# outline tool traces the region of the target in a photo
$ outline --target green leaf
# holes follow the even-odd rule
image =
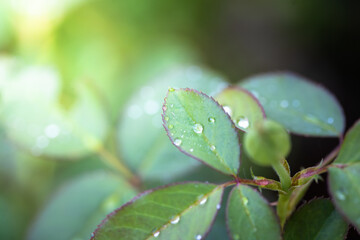
[[[246,185],[238,185],[233,188],[230,194],[227,207],[227,221],[230,237],[234,240],[272,240],[281,239],[281,233],[279,221],[274,212],[268,204],[268,203],[257,191]]]
[[[358,120],[353,126],[346,134],[344,141],[342,144],[340,151],[337,158],[335,159],[334,163],[353,163],[360,162],[360,150],[359,146],[360,140],[360,120]]]
[[[203,239],[206,235],[214,219],[221,202],[223,187],[211,184],[199,183],[187,183],[171,185],[148,191],[144,193],[115,211],[108,216],[94,233],[93,240],[112,239],[125,239],[130,240],[155,239],[181,239],[186,240]]]
[[[345,124],[342,108],[334,96],[324,88],[308,81],[301,77],[291,73],[271,73],[249,78],[244,80],[240,85],[250,91],[254,96],[258,98],[265,110],[267,117],[280,123],[290,131],[294,133],[312,136],[319,136],[338,137],[343,133]]]
[[[335,209],[330,200],[326,199],[316,199],[304,205],[296,211],[288,221],[285,226],[285,230],[284,237],[285,240],[327,240],[329,239],[334,240],[343,240],[347,233],[348,228],[348,224],[344,221],[339,213]]]
[[[14,62],[9,61],[9,65],[5,69],[5,77],[0,80],[1,87],[0,92],[2,95],[2,102],[0,110],[0,119],[3,123],[9,137],[13,142],[27,150],[34,155],[44,155],[64,159],[78,158],[85,155],[94,150],[93,148],[100,142],[104,141],[107,131],[108,123],[103,107],[99,102],[94,93],[85,82],[80,83],[76,86],[77,100],[69,110],[60,107],[58,100],[60,93],[59,73],[51,67],[47,66],[27,66]]]
[[[130,166],[132,170],[137,172],[143,179],[160,179],[166,181],[172,178],[177,177],[186,172],[199,166],[201,164],[189,157],[185,156],[174,147],[169,140],[162,126],[161,114],[161,106],[169,86],[182,87],[193,87],[210,94],[216,94],[227,85],[220,77],[215,74],[195,66],[189,66],[187,67],[179,67],[172,69],[157,78],[159,79],[151,82],[144,86],[136,93],[132,97],[127,104],[119,122],[117,134],[119,150],[124,160]]]
[[[96,226],[107,214],[133,197],[137,193],[125,181],[116,176],[106,172],[98,172],[86,175],[73,181],[59,190],[52,198],[38,216],[30,230],[28,240],[46,240],[51,239],[55,240],[72,239],[89,239],[92,231]]]
[[[170,139],[179,150],[196,159],[202,161],[212,167],[226,174],[236,175],[240,164],[239,160],[240,156],[240,149],[238,137],[233,123],[229,117],[218,103],[203,93],[198,92],[190,89],[182,89],[178,90],[170,89],[164,103],[163,110],[163,116],[164,126]]]
[[[360,162],[342,169],[335,167],[329,168],[329,176],[328,178],[329,190],[332,196],[332,200],[339,211],[341,213],[360,231],[360,173]]]
[[[254,123],[265,118],[265,114],[264,110],[258,101],[251,93],[246,90],[242,88],[236,87],[229,87],[216,96],[215,99],[223,106],[225,110],[230,116],[234,122],[237,127],[242,130],[245,131],[250,128],[253,127]]]

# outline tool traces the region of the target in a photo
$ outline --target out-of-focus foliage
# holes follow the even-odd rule
[[[56,195],[66,184],[89,178],[89,183],[97,179],[91,173],[101,171],[124,178],[130,191],[137,192],[149,187],[182,179],[191,171],[195,172],[197,180],[222,181],[221,177],[202,167],[195,161],[181,154],[171,145],[160,125],[161,121],[158,111],[168,87],[189,87],[199,89],[212,96],[227,86],[223,73],[234,81],[259,70],[297,66],[301,69],[306,62],[303,53],[303,45],[297,43],[302,41],[306,47],[312,38],[316,44],[321,44],[321,34],[338,30],[345,24],[344,9],[341,4],[324,0],[310,3],[296,3],[279,1],[237,2],[215,0],[181,1],[158,0],[152,1],[130,0],[0,0],[0,239],[26,239],[32,236],[39,221],[51,223],[56,219],[64,232],[70,232],[67,215],[62,213],[66,206],[57,205],[56,211],[50,211],[49,206],[56,201]],[[88,194],[86,188],[79,188],[73,199],[66,199],[70,205]],[[225,232],[225,222],[217,222],[217,228],[210,233],[207,239],[218,239],[212,232]],[[336,12],[339,18],[338,25],[330,25],[329,21]],[[79,204],[77,210],[87,212],[89,204]],[[79,239],[86,239],[91,230],[84,230]],[[244,164],[240,174],[250,169]],[[219,76],[214,67],[224,70]],[[298,29],[306,29],[305,35]]]

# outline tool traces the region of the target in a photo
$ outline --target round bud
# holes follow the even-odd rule
[[[256,164],[263,166],[270,166],[279,161],[287,156],[290,151],[291,147],[290,137],[287,131],[279,124],[271,120],[266,120],[258,122],[245,134],[244,139],[244,146],[247,153]]]

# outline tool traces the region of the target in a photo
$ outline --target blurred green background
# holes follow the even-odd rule
[[[96,226],[107,214],[127,201],[144,189],[181,180],[198,180],[222,183],[226,178],[178,152],[170,143],[161,126],[161,105],[168,87],[192,87],[213,95],[228,85],[251,75],[271,71],[288,70],[296,72],[325,86],[336,95],[343,107],[347,118],[347,129],[360,116],[356,98],[358,90],[353,86],[358,77],[358,57],[360,53],[360,1],[319,0],[307,1],[256,0],[252,1],[210,0],[185,0],[181,1],[161,0],[146,1],[134,0],[111,1],[107,0],[0,0],[0,239],[88,239]],[[293,135],[294,148],[289,160],[293,171],[315,164],[337,144],[335,139],[308,139]],[[224,220],[218,220],[208,239],[224,239]],[[324,183],[311,188],[306,198],[310,199],[315,195],[328,195]],[[242,168],[241,174],[248,176],[248,169]],[[224,209],[218,216],[223,219]],[[265,169],[258,169],[269,176]],[[275,197],[269,194],[269,200]]]

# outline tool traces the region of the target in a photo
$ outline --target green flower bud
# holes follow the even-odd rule
[[[271,120],[266,120],[256,123],[254,127],[247,132],[244,137],[244,146],[247,153],[256,164],[263,166],[270,166],[279,161],[287,156],[290,151],[291,147],[290,137],[287,131],[279,124]]]

